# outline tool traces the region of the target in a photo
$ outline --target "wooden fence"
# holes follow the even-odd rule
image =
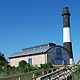
[[[41,70],[32,71],[27,73],[23,73],[24,74],[14,75],[14,76],[9,76],[4,78],[0,78],[0,80],[24,80],[24,78],[23,77],[26,77],[27,80],[34,80],[40,76],[42,76],[42,75],[48,74],[49,71],[55,71],[56,69],[59,69],[60,67],[52,68],[47,70],[42,70],[42,69]],[[30,78],[27,77],[30,76]],[[31,75],[31,76],[30,75]]]
[[[66,67],[64,66],[59,69],[55,71],[42,76],[38,77],[37,80],[45,80],[43,79],[52,80],[57,80],[55,79],[60,80],[69,80],[71,78],[72,78],[72,73],[74,72],[78,65],[73,65],[75,66]],[[52,75],[55,75],[56,73],[56,76],[52,77]],[[60,72],[61,72],[61,73],[60,74]],[[72,80],[72,79],[71,79],[71,80]]]
[[[53,77],[53,80],[55,79],[58,79],[59,80],[60,77],[63,76],[64,78],[67,78],[66,76],[70,76],[72,71],[74,70],[75,67],[77,67],[77,65],[74,66],[71,66],[71,67],[59,66],[60,67],[52,68],[47,70],[36,70],[36,71],[32,71],[27,73],[24,73],[19,75],[15,75],[15,76],[9,76],[5,78],[0,78],[0,80],[43,80],[47,78],[48,80],[51,80],[51,77],[52,75],[57,74],[57,76]],[[63,72],[60,74],[61,71]],[[67,75],[65,76],[65,75]],[[30,76],[30,77],[29,76]],[[29,78],[28,78],[29,77]],[[24,79],[25,78],[25,79]]]

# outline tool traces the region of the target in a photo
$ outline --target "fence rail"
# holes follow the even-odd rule
[[[32,71],[27,73],[23,73],[23,74],[15,75],[15,76],[9,76],[4,78],[0,78],[0,80],[44,80],[45,78],[48,78],[48,80],[50,80],[52,75],[56,74],[56,76],[55,77],[53,77],[53,80],[55,79],[58,79],[59,80],[60,77],[63,76],[64,78],[67,78],[65,77],[65,74],[66,76],[70,76],[72,72],[72,70],[74,70],[75,67],[79,65],[75,65],[70,67],[65,67],[65,66],[59,66],[60,67],[52,68],[47,70],[43,70],[43,69],[41,70]],[[61,71],[63,72],[60,74]],[[30,77],[29,76],[30,76]],[[28,77],[29,77],[29,78]]]
[[[54,70],[61,68],[59,67],[55,67],[57,68],[53,68],[46,70],[41,69],[41,70],[32,71],[30,72],[17,75],[5,77],[6,78],[0,78],[0,80],[25,80],[21,78],[26,76],[27,80],[33,80],[40,76],[41,76],[49,72],[50,71],[56,71]],[[29,74],[30,75],[32,76],[30,77],[31,79],[28,78]]]
[[[52,80],[57,80],[55,79],[60,80],[69,80],[69,78],[72,78],[72,73],[74,72],[75,68],[77,68],[78,65],[73,65],[75,66],[67,67],[62,67],[62,70],[61,68],[55,71],[45,75],[38,77],[37,80],[45,80],[43,79]],[[54,77],[51,76],[53,75],[56,74],[56,76]],[[62,72],[60,75],[61,70]]]

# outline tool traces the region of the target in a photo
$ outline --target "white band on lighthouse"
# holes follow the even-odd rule
[[[70,28],[68,27],[64,27],[63,30],[63,43],[67,42],[71,42],[70,35]]]

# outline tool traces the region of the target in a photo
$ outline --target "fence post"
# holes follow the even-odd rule
[[[70,70],[69,72],[69,78],[70,76]]]
[[[48,75],[48,70],[47,73]]]
[[[65,70],[63,70],[63,80],[65,80]]]
[[[33,74],[33,80],[36,80],[34,79],[35,75],[33,72]]]
[[[67,80],[67,70],[66,72],[66,80]]]
[[[21,80],[20,76],[19,79],[20,80]]]
[[[57,79],[59,80],[59,71],[57,74]]]
[[[53,72],[53,70],[50,71]]]
[[[44,71],[42,71],[42,75],[44,75]]]
[[[70,70],[69,72],[69,80],[70,78]]]

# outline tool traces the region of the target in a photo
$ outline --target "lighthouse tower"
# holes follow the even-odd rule
[[[64,6],[62,15],[63,17],[63,46],[69,51],[70,55],[70,64],[74,63],[73,62],[73,58],[72,47],[71,39],[70,30],[70,14],[68,8],[69,7],[65,7]]]

